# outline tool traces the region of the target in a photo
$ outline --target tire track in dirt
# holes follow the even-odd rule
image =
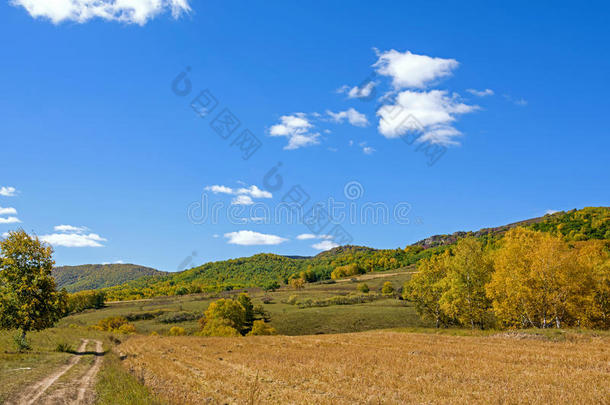
[[[15,403],[19,405],[27,405],[34,404],[43,395],[45,391],[63,375],[67,372],[76,364],[81,360],[81,356],[74,355],[69,359],[68,363],[52,374],[43,379],[32,386],[27,388],[20,399]],[[84,339],[78,349],[79,352],[83,352],[88,344],[88,340]]]
[[[88,367],[84,373],[78,371],[78,376],[70,377],[72,381],[59,384],[58,380],[80,362],[83,357],[90,340],[84,339],[78,349],[78,353],[71,357],[67,364],[49,376],[38,382],[26,390],[16,404],[21,405],[43,404],[47,405],[66,404],[84,404],[93,403],[95,395],[93,391],[93,386],[94,380],[101,367],[103,354],[104,355],[102,342],[98,340],[93,340],[90,342],[95,343],[95,358],[92,364]],[[48,389],[56,385],[63,385],[63,388],[55,389],[52,393],[47,394]]]

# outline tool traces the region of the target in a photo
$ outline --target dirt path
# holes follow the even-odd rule
[[[95,352],[85,352],[89,343],[89,339],[84,339],[78,349],[76,354],[72,356],[66,364],[52,374],[34,384],[26,389],[19,399],[14,403],[18,405],[47,404],[85,404],[92,403],[94,397],[93,388],[93,382],[100,368],[103,354],[103,349],[102,342],[97,340],[91,341],[96,344]],[[87,367],[84,373],[80,372],[76,375],[70,375],[70,380],[67,382],[59,382],[60,378],[73,369],[88,354],[94,354],[95,358],[91,365]],[[55,388],[60,387],[49,393],[51,387]]]

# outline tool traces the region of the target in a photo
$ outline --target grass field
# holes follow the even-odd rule
[[[248,291],[255,305],[262,304],[270,315],[272,324],[282,336],[229,338],[166,337],[171,326],[181,326],[190,334],[198,329],[197,320],[168,324],[160,322],[160,318],[133,321],[138,334],[129,336],[90,330],[90,326],[107,317],[133,315],[162,310],[169,314],[184,311],[202,314],[211,302],[221,297],[234,297],[239,291],[210,295],[201,294],[136,301],[111,303],[101,310],[90,310],[64,318],[54,328],[29,334],[33,351],[17,354],[12,339],[15,333],[0,332],[0,402],[11,400],[24,389],[65,365],[72,354],[55,351],[59,342],[75,349],[83,339],[101,340],[106,351],[95,389],[98,404],[227,403],[334,403],[469,402],[582,402],[601,403],[609,393],[610,334],[604,333],[576,333],[561,331],[527,331],[514,335],[491,331],[474,331],[462,329],[435,329],[421,320],[410,304],[392,296],[361,304],[302,308],[286,301],[305,302],[356,293],[359,282],[347,280],[329,284],[308,284],[304,290],[283,289],[268,293],[255,289]],[[91,367],[93,356],[85,357],[47,391],[48,396],[59,395]],[[372,292],[378,292],[385,281],[391,281],[397,289],[411,276],[408,272],[388,273],[365,279]],[[118,355],[121,351],[128,355],[122,362]],[[271,303],[261,304],[263,297],[271,298]],[[149,336],[154,331],[159,337]]]
[[[605,403],[610,396],[610,338],[570,335],[566,339],[555,341],[533,336],[450,336],[378,331],[363,333],[297,337],[281,336],[243,338],[157,337],[140,337],[128,340],[118,348],[129,356],[125,362],[134,375],[140,375],[152,391],[169,402],[177,404],[216,403],[308,403],[335,404],[368,403],[563,403]]]

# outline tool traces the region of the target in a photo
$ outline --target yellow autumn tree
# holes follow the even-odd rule
[[[440,302],[440,298],[446,290],[446,285],[443,281],[447,274],[449,261],[449,251],[445,253],[421,260],[417,266],[417,271],[409,281],[405,283],[402,297],[414,303],[416,310],[422,318],[432,320],[435,324],[437,328],[441,326],[447,326],[451,321],[441,309]]]
[[[444,291],[439,301],[441,309],[448,317],[457,319],[459,323],[473,328],[478,327],[483,328],[489,326],[493,323],[493,317],[491,311],[491,303],[485,292],[485,285],[489,282],[493,269],[492,263],[479,241],[473,238],[465,238],[460,240],[453,249],[453,256],[448,258],[448,270],[444,280],[445,286]]]

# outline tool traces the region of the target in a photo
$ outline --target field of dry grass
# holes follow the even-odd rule
[[[476,336],[453,336],[378,331],[349,334],[310,336],[280,336],[237,338],[161,337],[133,337],[117,348],[128,356],[123,363],[156,394],[171,403],[320,403],[324,404],[381,403],[605,403],[610,396],[610,337],[574,336],[558,342],[526,335]]]

